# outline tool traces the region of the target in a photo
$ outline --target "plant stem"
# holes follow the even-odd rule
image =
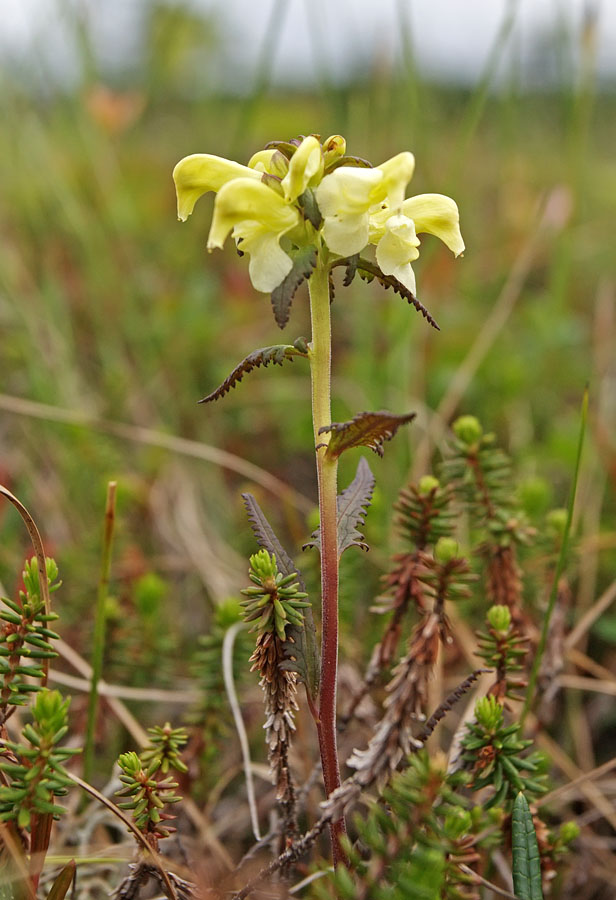
[[[587,386],[582,397],[581,416],[573,480],[570,490],[567,511],[567,517],[560,550],[547,607],[543,617],[543,624],[530,675],[523,709],[520,718],[520,731],[522,730],[527,716],[535,699],[536,687],[540,668],[547,643],[550,623],[557,599],[559,583],[567,561],[574,506],[575,501],[588,414],[589,392]]]
[[[104,527],[101,567],[97,596],[91,665],[92,669],[87,719],[83,769],[84,779],[89,782],[93,775],[95,729],[98,706],[98,683],[102,675],[106,625],[106,605],[110,573],[112,544],[115,519],[116,481],[108,482]]]
[[[329,440],[329,434],[319,434],[320,428],[331,424],[331,329],[329,283],[329,272],[326,262],[321,258],[309,281],[312,339],[309,347],[312,393],[312,409],[318,483],[321,541],[322,622],[318,733],[325,789],[328,797],[340,784],[336,737],[336,712],[338,633],[338,551],[337,528],[337,460],[326,457],[326,446]],[[343,818],[330,825],[334,863],[346,862],[345,855],[340,845],[340,838],[345,832],[345,822]]]

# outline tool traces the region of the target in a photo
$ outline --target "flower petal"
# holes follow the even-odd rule
[[[293,206],[289,204],[275,191],[259,180],[241,177],[234,179],[221,187],[216,199],[213,218],[207,245],[209,250],[222,247],[226,238],[233,227],[247,220],[259,222],[266,230],[281,236],[302,221],[300,214]]]
[[[277,151],[272,148],[257,151],[250,159],[247,166],[261,172],[266,172],[271,174],[271,164],[272,158]]]
[[[261,223],[254,221],[245,221],[234,228],[234,236],[239,242],[238,248],[250,255],[249,268],[249,274],[255,290],[270,294],[283,280],[290,272],[293,264],[291,259],[282,249],[279,243],[281,235],[265,228]]]
[[[363,250],[368,243],[369,235],[369,217],[367,212],[343,217],[329,217],[325,218],[322,231],[325,242],[331,251],[343,257],[351,256]]]
[[[413,221],[404,215],[393,215],[387,220],[384,234],[377,244],[376,253],[377,262],[382,272],[387,275],[392,275],[408,288],[415,294],[415,277],[410,263],[419,257],[418,247],[420,242],[417,238]]]
[[[307,136],[301,143],[291,158],[288,171],[282,180],[282,186],[287,200],[293,201],[305,191],[311,179],[321,171],[323,166],[323,156],[319,141],[313,136]]]
[[[316,189],[315,194],[320,211],[324,218],[323,233],[324,239],[331,251],[344,257],[360,252],[368,244],[369,232],[369,210],[372,204],[372,193],[383,179],[383,173],[376,169],[370,169],[350,167],[340,167],[323,179]]]
[[[422,194],[405,200],[402,205],[402,212],[414,221],[417,233],[430,233],[440,238],[455,255],[459,256],[466,248],[460,231],[458,207],[452,199],[444,195],[438,194]]]
[[[383,173],[383,178],[374,197],[374,202],[380,202],[387,198],[390,206],[397,210],[404,198],[406,188],[412,177],[415,166],[415,160],[412,153],[406,151],[398,154],[376,168]]]
[[[182,159],[174,168],[173,177],[176,188],[178,203],[178,218],[184,222],[192,212],[197,201],[203,194],[209,191],[217,191],[228,182],[239,177],[260,179],[262,174],[255,170],[230,160],[207,154],[193,154]]]
[[[383,172],[378,169],[348,167],[344,166],[336,169],[330,174],[324,177],[316,189],[316,197],[318,206],[324,218],[365,213],[374,202],[371,195],[374,189],[383,180]]]

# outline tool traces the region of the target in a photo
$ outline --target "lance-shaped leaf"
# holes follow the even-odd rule
[[[64,900],[73,881],[76,871],[75,859],[72,859],[65,865],[56,878],[47,896],[47,900]]]
[[[205,403],[216,400],[226,394],[239,383],[246,374],[258,367],[266,367],[271,363],[281,365],[286,360],[293,361],[293,356],[300,356],[307,357],[307,346],[304,338],[299,338],[291,345],[281,344],[255,350],[237,365],[226,379],[215,390],[199,401],[199,403]]]
[[[316,632],[311,606],[303,609],[304,624],[302,628],[292,625],[287,628],[288,640],[283,644],[287,657],[280,667],[287,670],[296,672],[299,678],[306,686],[312,699],[317,698],[319,683],[319,656],[317,646]],[[259,546],[275,555],[278,568],[285,576],[296,574],[301,591],[305,591],[305,586],[298,569],[289,555],[285,550],[256,500],[250,493],[243,493],[242,496],[250,524]]]
[[[384,442],[392,439],[400,426],[413,420],[416,414],[398,415],[385,411],[363,412],[356,415],[352,420],[342,423],[333,423],[319,429],[319,434],[331,432],[330,440],[327,446],[326,455],[330,458],[338,458],[345,450],[355,447],[366,446],[382,457]]]
[[[338,555],[339,559],[345,550],[352,546],[357,546],[365,550],[370,549],[357,527],[364,524],[367,508],[370,504],[375,482],[373,475],[366,460],[362,457],[359,461],[355,477],[349,486],[337,496],[337,521]],[[321,551],[321,534],[320,527],[313,532],[310,541],[305,544],[303,548],[316,547]]]
[[[535,829],[531,812],[527,801],[523,793],[519,792],[514,802],[512,817],[512,869],[515,894],[522,900],[543,900],[540,857]]]
[[[291,257],[293,265],[291,270],[278,287],[271,293],[271,301],[275,319],[281,330],[287,324],[289,317],[292,301],[298,288],[311,274],[316,264],[317,258],[317,251],[314,246],[310,245],[298,249],[286,250],[287,255]]]

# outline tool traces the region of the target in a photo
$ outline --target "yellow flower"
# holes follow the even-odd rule
[[[399,212],[393,212],[386,204],[370,216],[370,242],[376,245],[377,263],[384,274],[394,276],[415,295],[416,291],[415,276],[410,263],[419,257],[417,233],[430,233],[440,238],[457,257],[466,249],[459,228],[459,214],[457,205],[450,197],[438,194],[422,194],[405,200],[400,205]]]
[[[316,189],[317,203],[324,220],[323,229],[324,240],[331,251],[343,257],[353,255],[364,249],[369,240],[370,214],[378,209],[385,200],[394,211],[403,201],[406,187],[412,176],[414,168],[414,157],[410,152],[399,154],[377,168],[361,168],[341,165],[330,174],[326,175]]]
[[[297,226],[302,225],[303,219],[296,202],[312,180],[321,178],[323,170],[323,155],[318,140],[311,135],[303,140],[289,161],[274,149],[261,151],[253,156],[248,166],[207,154],[196,154],[185,158],[176,165],[173,175],[178,199],[178,216],[183,221],[191,214],[198,199],[209,190],[217,192],[212,223],[207,245],[208,249],[222,248],[231,230],[239,250],[250,255],[249,271],[252,283],[257,290],[267,292],[274,290],[291,270],[293,261],[280,245],[281,239]],[[268,176],[274,179],[270,184],[265,180]]]
[[[453,200],[440,194],[425,194],[405,199],[405,192],[414,170],[414,156],[403,151],[374,169],[346,156],[346,144],[341,136],[334,135],[321,144],[316,136],[310,135],[294,146],[281,144],[256,152],[246,166],[209,154],[196,154],[179,161],[173,173],[178,199],[178,216],[183,221],[191,214],[198,199],[208,191],[217,192],[212,223],[207,245],[208,249],[221,248],[231,232],[239,249],[250,256],[250,277],[257,291],[272,292],[292,270],[292,250],[310,242],[318,247],[321,239],[333,254],[345,258],[359,253],[369,244],[375,245],[377,263],[384,274],[393,276],[415,294],[415,279],[411,264],[419,255],[419,234],[426,232],[438,236],[457,256],[464,250],[457,207]]]

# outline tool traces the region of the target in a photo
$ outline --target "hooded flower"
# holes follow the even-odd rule
[[[429,233],[439,237],[457,257],[466,249],[459,228],[459,215],[456,203],[449,197],[438,194],[423,194],[404,200],[401,204],[398,212],[394,212],[385,204],[370,216],[370,243],[375,244],[377,263],[384,274],[393,276],[415,294],[416,290],[415,276],[410,263],[419,257],[420,242],[417,233]]]
[[[324,220],[323,237],[330,250],[343,257],[353,255],[361,251],[368,244],[371,212],[376,211],[383,202],[387,201],[389,207],[394,209],[402,203],[406,187],[412,176],[414,168],[414,157],[410,152],[399,154],[377,168],[362,168],[342,165],[324,177],[316,190],[316,199]]]
[[[253,156],[248,166],[207,154],[196,154],[185,158],[178,163],[173,173],[178,199],[178,217],[184,221],[191,214],[198,199],[209,190],[217,192],[213,219],[207,245],[208,249],[221,248],[231,231],[238,247],[250,255],[249,272],[253,285],[259,291],[272,292],[292,269],[292,259],[280,245],[281,240],[289,231],[302,224],[303,219],[296,202],[311,180],[322,175],[323,157],[320,144],[313,135],[302,141],[289,161],[275,149],[261,151]]]

